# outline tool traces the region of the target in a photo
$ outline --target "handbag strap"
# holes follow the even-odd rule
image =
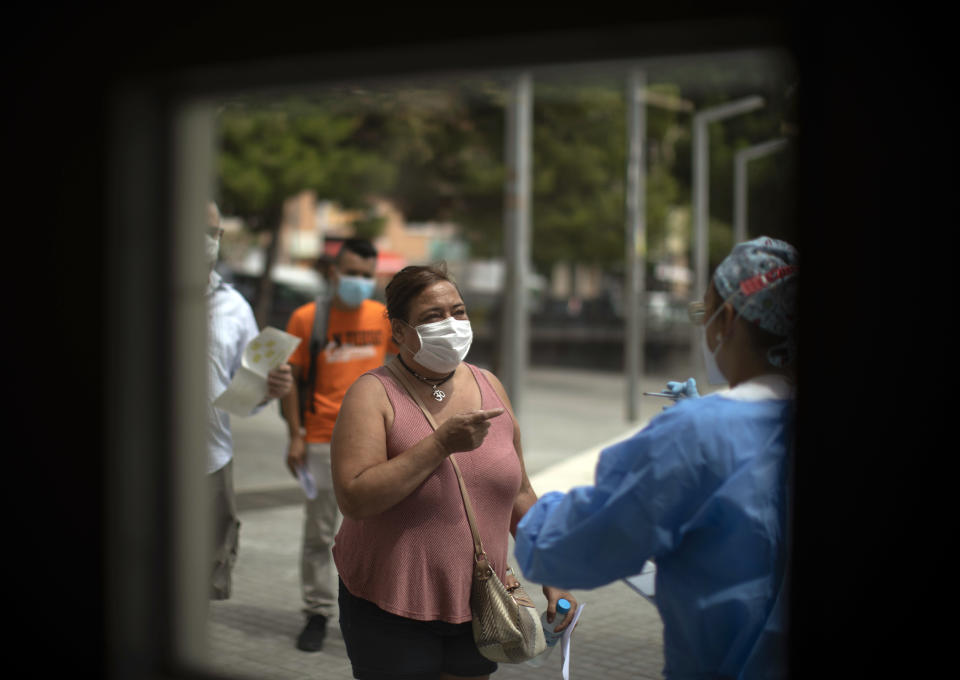
[[[482,546],[480,536],[472,506],[464,480],[458,465],[452,453],[447,458],[451,462],[457,477],[468,520],[473,538],[475,559],[478,563],[482,559],[487,562],[486,556]],[[404,387],[418,405],[423,412],[435,432],[438,426],[433,416],[429,411],[412,384],[409,378],[402,369],[397,366],[397,360],[393,359],[386,366]]]

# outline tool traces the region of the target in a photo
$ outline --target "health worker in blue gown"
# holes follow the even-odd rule
[[[729,383],[729,389],[679,399],[631,438],[608,447],[599,456],[595,485],[544,494],[518,524],[515,555],[525,578],[567,589],[589,589],[640,573],[648,559],[656,565],[655,599],[662,621],[666,678],[774,678],[786,675],[785,576],[787,553],[788,468],[793,439],[796,343],[797,251],[784,241],[763,237],[736,245],[714,273],[702,303],[691,304],[691,319],[703,326],[703,351],[710,383]]]

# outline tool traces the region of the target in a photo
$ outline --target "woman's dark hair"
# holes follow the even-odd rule
[[[388,319],[398,319],[407,322],[411,303],[423,290],[437,282],[446,281],[452,284],[459,292],[459,288],[448,273],[445,262],[441,262],[430,265],[424,265],[408,266],[397,273],[387,285],[385,291],[387,313]]]

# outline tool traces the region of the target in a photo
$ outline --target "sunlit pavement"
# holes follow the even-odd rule
[[[233,596],[228,600],[209,603],[209,668],[222,677],[272,680],[315,678],[349,680],[352,675],[336,619],[332,619],[323,651],[312,654],[297,650],[294,642],[304,623],[299,593],[299,560],[303,493],[284,465],[286,430],[274,404],[254,417],[233,420],[236,451],[235,478],[241,522],[239,558],[234,571]],[[623,375],[566,369],[531,369],[519,407],[526,467],[537,494],[591,482],[600,447],[629,435],[662,409],[663,399],[641,397],[639,423],[625,421],[625,388]],[[585,608],[572,641],[570,678],[661,678],[662,664],[661,623],[654,607],[621,581],[594,590],[573,592]],[[545,667],[501,664],[494,678],[560,678],[560,654],[556,650]],[[687,376],[646,376],[641,381],[641,391],[661,391],[666,381]],[[527,589],[542,610],[546,604],[539,587],[529,583]]]

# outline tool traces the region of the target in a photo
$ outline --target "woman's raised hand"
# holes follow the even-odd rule
[[[436,431],[434,436],[448,454],[474,450],[482,444],[489,430],[491,419],[501,415],[506,411],[503,407],[493,409],[468,411],[453,416],[444,422]]]

